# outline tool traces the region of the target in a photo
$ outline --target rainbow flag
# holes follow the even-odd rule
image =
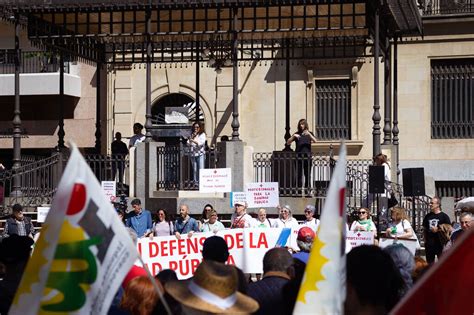
[[[10,315],[47,314],[106,314],[113,298],[126,275],[138,257],[138,253],[128,233],[118,217],[110,202],[105,197],[97,180],[77,148],[73,146],[72,153],[59,185],[50,210],[42,229],[33,254],[28,263],[10,310]]]
[[[346,176],[346,151],[345,144],[342,142],[338,161],[332,176],[326,200],[321,215],[317,236],[314,241],[303,279],[299,291],[293,314],[329,314],[334,315],[343,313],[343,305],[345,298],[345,239],[346,225],[345,202]]]

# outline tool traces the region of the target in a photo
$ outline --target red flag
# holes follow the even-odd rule
[[[463,233],[461,237],[451,249],[443,255],[439,261],[433,265],[391,312],[392,315],[412,314],[416,315],[427,314],[454,314],[458,315],[467,314],[471,315],[474,314],[474,304],[472,300],[474,289],[474,274],[472,267],[474,264],[474,229],[472,228]]]

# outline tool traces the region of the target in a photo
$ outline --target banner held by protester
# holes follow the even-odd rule
[[[75,313],[79,314],[102,314],[106,313],[123,279],[137,258],[138,253],[132,241],[109,201],[105,197],[97,180],[77,148],[73,146],[70,158],[61,180],[50,211],[42,228],[41,234],[26,268],[10,311],[12,315]]]

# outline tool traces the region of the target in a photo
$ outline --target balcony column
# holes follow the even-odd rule
[[[196,71],[196,86],[195,103],[196,113],[195,122],[199,122],[200,110],[200,45],[199,41],[196,41],[196,65],[195,63]]]
[[[379,110],[380,110],[379,97],[379,46],[379,14],[380,8],[377,7],[375,10],[374,23],[375,23],[374,38],[374,103],[373,110],[374,110],[372,118],[373,122],[373,129],[372,133],[373,137],[373,157],[381,152],[380,134],[381,135],[380,127],[380,123],[381,117]]]
[[[398,116],[398,67],[397,69],[398,63],[398,47],[397,43],[398,39],[395,35],[393,45],[394,49],[393,56],[394,61],[393,68],[393,126],[392,130],[393,138],[393,144],[395,148],[396,170],[397,175],[396,180],[397,184],[399,182],[398,179],[400,174],[399,161],[399,139]]]
[[[389,36],[388,38],[388,34],[386,38],[385,49],[384,76],[384,125],[383,130],[384,134],[384,138],[383,145],[391,145],[391,129],[392,111],[391,113],[392,108],[391,99],[392,95],[391,78],[391,71],[392,73],[391,64],[391,46]]]
[[[101,62],[97,62],[96,67],[96,118],[95,145],[96,153],[99,154],[101,153],[101,70],[102,64]]]
[[[60,150],[64,148],[65,148],[64,141],[65,134],[64,127],[64,55],[62,51],[60,51],[59,58],[59,71],[60,69],[59,76],[59,120],[58,124],[59,128],[58,133],[58,142],[57,149]]]
[[[231,125],[233,131],[231,141],[241,141],[239,137],[239,133],[240,123],[238,118],[239,114],[238,97],[239,93],[238,66],[238,60],[237,56],[238,44],[236,26],[237,28],[237,10],[235,7],[234,11],[233,28],[234,26],[233,39],[232,55],[233,69],[233,109],[232,113],[233,119]]]
[[[152,125],[151,120],[152,115],[151,114],[151,70],[152,50],[152,46],[150,33],[151,27],[151,12],[150,8],[147,8],[146,13],[146,100],[146,120],[145,124],[146,134],[145,133],[146,138],[145,142],[151,142],[152,138],[151,129]]]
[[[286,48],[286,72],[285,74],[286,92],[285,117],[286,118],[285,123],[285,135],[284,137],[285,143],[283,151],[292,151],[291,146],[287,144],[288,139],[291,137],[290,130],[290,56],[289,39],[287,39],[286,42],[287,47]]]
[[[20,35],[19,15],[18,12],[15,16],[15,27],[14,44],[15,53],[14,60],[15,64],[14,83],[15,100],[14,103],[14,117],[12,122],[13,128],[13,168],[14,174],[20,168],[21,164],[20,160],[21,158],[21,123],[22,125],[20,114],[21,114],[20,101],[20,73],[21,55],[19,35]],[[21,180],[19,175],[15,174],[15,175],[13,179],[12,196],[21,196]]]

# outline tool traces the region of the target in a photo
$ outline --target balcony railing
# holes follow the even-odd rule
[[[20,69],[20,73],[52,73],[59,72],[59,58],[54,54],[38,51],[21,51]],[[15,72],[15,51],[10,49],[11,50],[0,50],[0,74],[11,74]],[[69,74],[69,62],[64,62],[64,72]]]
[[[162,191],[193,190],[199,190],[199,182],[194,179],[194,173],[192,160],[193,154],[188,147],[181,145],[175,146],[170,146],[158,147],[157,150],[158,167],[157,190]],[[204,168],[217,168],[219,153],[216,148],[210,148],[205,151]]]
[[[420,1],[423,14],[423,16],[436,16],[440,15],[463,14],[474,14],[474,0],[423,0],[425,1]]]

